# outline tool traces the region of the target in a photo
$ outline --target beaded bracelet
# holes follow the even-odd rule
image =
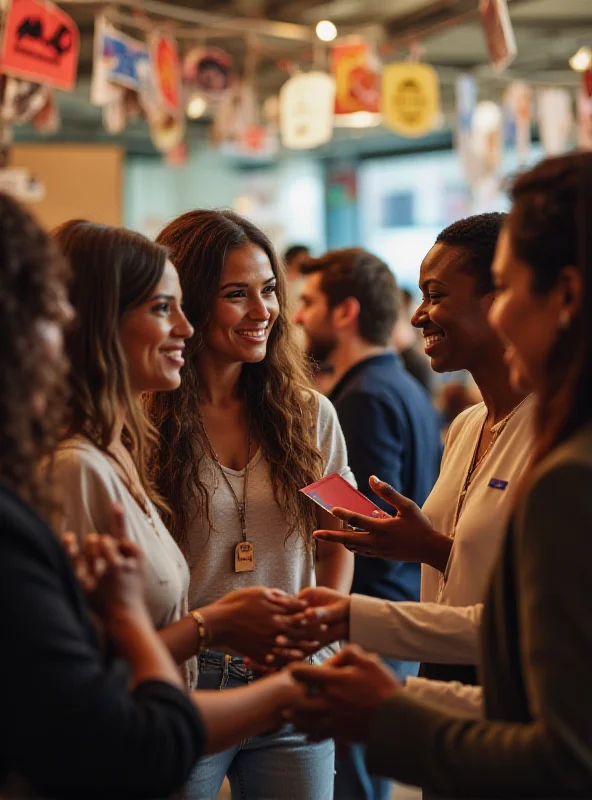
[[[208,649],[208,637],[204,618],[199,610],[193,610],[188,613],[195,621],[197,623],[200,640],[198,653],[201,654]]]

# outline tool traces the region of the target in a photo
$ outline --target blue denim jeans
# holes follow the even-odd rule
[[[362,744],[339,749],[336,757],[335,800],[390,800],[393,790],[393,782],[387,778],[370,776],[367,771],[365,761],[365,748]],[[383,660],[392,669],[400,680],[404,680],[408,676],[417,676],[419,664],[388,659]]]
[[[185,790],[185,800],[215,800],[226,775],[230,782],[233,800],[333,800],[334,780],[334,743],[330,741],[313,744],[307,743],[305,737],[294,732],[289,725],[277,732],[253,737],[224,752],[202,758],[191,775]],[[200,657],[198,689],[219,690],[246,685],[254,679],[253,674],[245,668],[241,658],[227,658],[222,654],[209,651]]]

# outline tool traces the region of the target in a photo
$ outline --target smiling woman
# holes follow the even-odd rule
[[[266,584],[294,594],[314,583],[349,591],[354,558],[340,545],[322,543],[315,553],[311,543],[314,527],[331,525],[331,518],[298,491],[327,473],[340,472],[351,480],[343,437],[332,404],[310,388],[303,355],[294,343],[287,314],[285,276],[268,238],[247,220],[231,212],[198,210],[182,215],[163,230],[158,241],[167,247],[178,269],[188,318],[197,331],[188,344],[181,391],[153,395],[150,402],[153,421],[160,431],[162,441],[156,466],[157,486],[173,512],[170,525],[188,560],[191,573],[190,599],[194,605],[206,604],[239,587]],[[200,762],[187,790],[191,800],[215,798],[227,770],[237,796],[267,797],[279,800],[333,800],[333,745],[311,745],[288,729],[276,734],[254,738],[243,746]],[[198,688],[217,689],[252,683],[253,677],[242,660],[213,647],[201,655]]]
[[[78,220],[65,223],[54,235],[73,268],[70,296],[77,320],[66,338],[66,349],[72,364],[71,391],[67,422],[52,464],[60,496],[62,513],[57,521],[57,530],[74,530],[83,539],[88,533],[110,531],[110,512],[113,502],[121,503],[126,514],[128,536],[142,546],[146,557],[147,599],[155,626],[160,629],[179,622],[187,613],[187,569],[179,549],[158,516],[164,504],[148,478],[147,456],[156,436],[139,403],[142,392],[172,389],[179,387],[185,340],[194,333],[181,308],[181,292],[178,276],[165,249],[130,231]],[[177,658],[184,663],[185,678],[189,685],[196,660]],[[194,653],[197,627],[192,621]]]
[[[374,519],[347,512],[339,517],[364,531],[316,532],[314,537],[326,541],[340,541],[358,552],[399,561],[422,563],[421,602],[390,602],[354,595],[343,602],[316,589],[304,594],[310,605],[336,604],[333,623],[349,625],[349,639],[369,650],[391,658],[422,661],[421,678],[407,678],[407,692],[473,715],[480,714],[481,695],[477,688],[460,685],[477,683],[477,638],[485,589],[500,546],[515,494],[526,474],[532,437],[533,398],[511,383],[504,357],[504,345],[488,322],[487,315],[496,298],[490,270],[505,215],[483,214],[459,221],[443,231],[421,265],[420,282],[423,297],[412,323],[422,330],[434,371],[470,370],[485,400],[459,415],[450,426],[438,479],[421,512],[417,505],[384,483],[374,482],[373,490],[398,511],[391,519]],[[318,636],[324,643],[336,638],[331,628]],[[317,629],[300,628],[300,635],[317,638]]]

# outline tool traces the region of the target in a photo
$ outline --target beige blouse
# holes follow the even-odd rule
[[[55,456],[55,477],[63,512],[59,524],[59,532],[73,531],[82,539],[90,532],[107,533],[111,531],[112,507],[115,502],[121,503],[125,513],[127,536],[141,547],[144,554],[148,605],[156,628],[161,629],[179,620],[188,613],[189,570],[185,558],[160,518],[157,509],[148,501],[149,518],[134,499],[117,473],[110,459],[84,438],[76,437],[61,444]],[[182,665],[187,685],[194,685],[197,667],[196,657]]]
[[[466,410],[453,423],[448,434],[439,477],[423,508],[436,531],[453,537],[454,541],[445,574],[422,564],[421,603],[402,602],[396,603],[353,595],[350,616],[350,639],[363,647],[393,658],[440,663],[475,664],[478,660],[478,638],[484,598],[492,569],[497,558],[519,487],[528,467],[532,449],[534,397],[530,396],[516,410],[475,472],[458,518],[457,505],[487,412],[483,402]],[[468,715],[480,715],[481,691],[479,687],[464,687],[457,683],[445,683],[410,677],[406,684],[408,690],[418,696]]]

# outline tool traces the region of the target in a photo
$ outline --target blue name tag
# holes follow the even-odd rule
[[[489,483],[488,486],[495,489],[501,490],[505,490],[509,482],[499,479],[492,478]]]

